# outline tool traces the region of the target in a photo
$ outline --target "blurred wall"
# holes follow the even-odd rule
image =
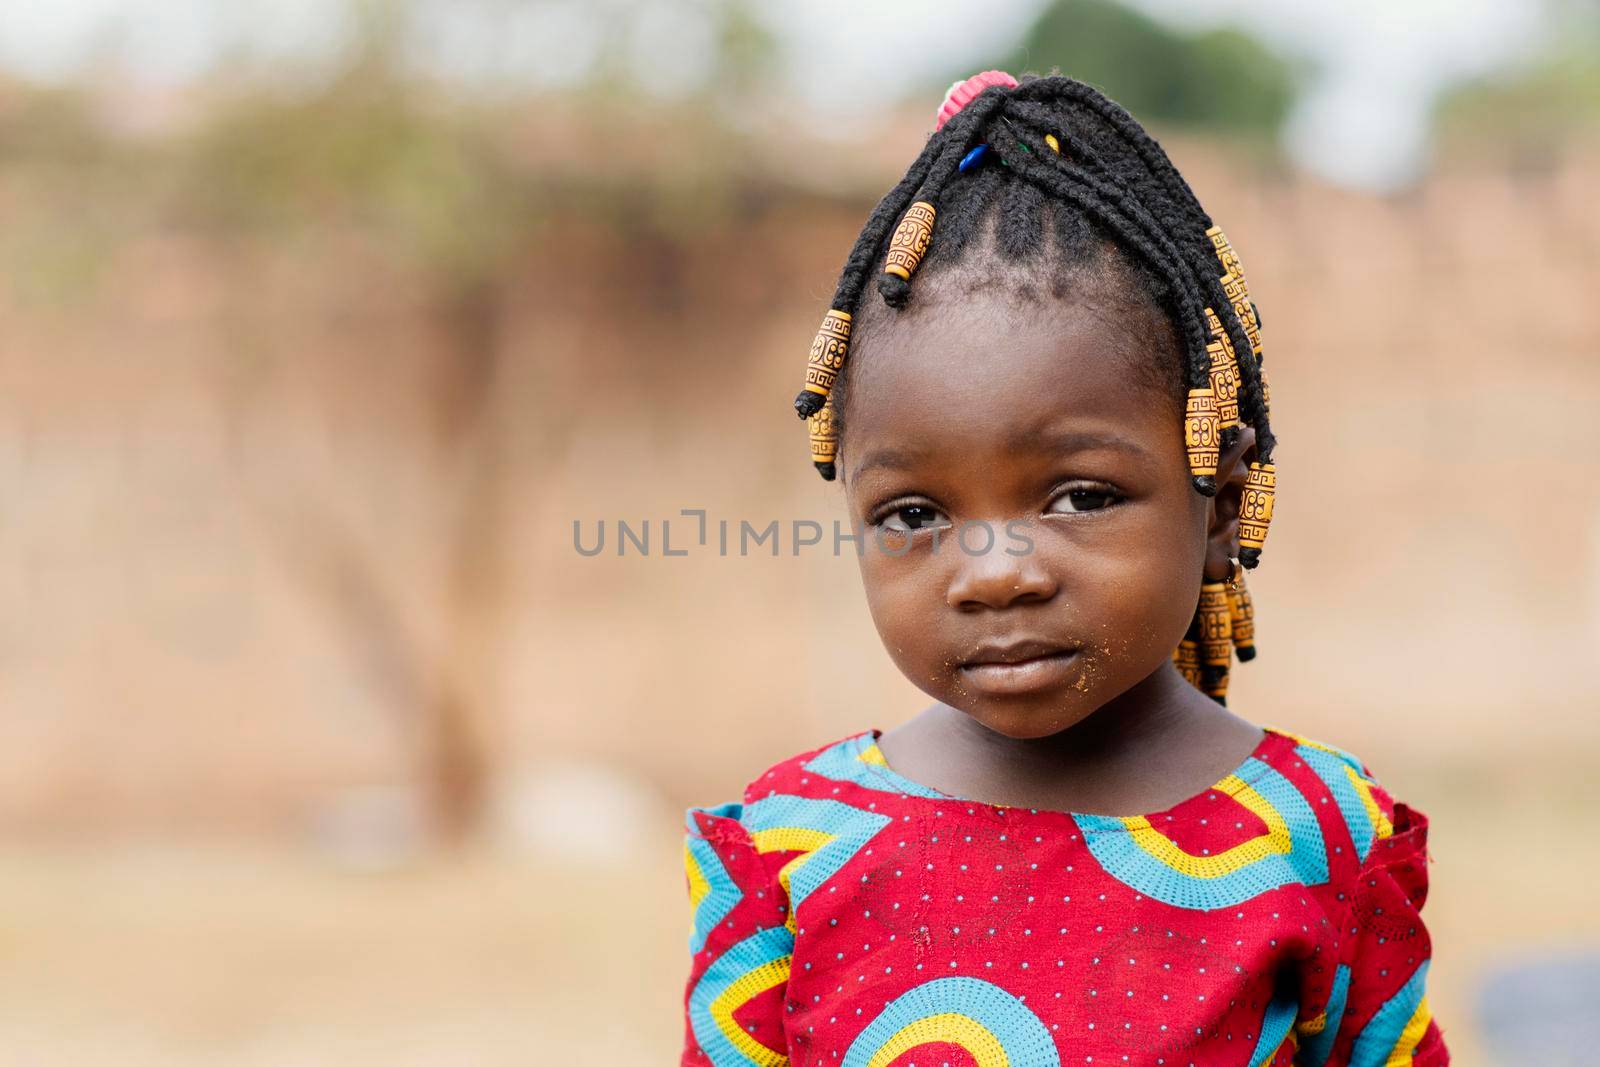
[[[582,121],[562,120],[615,148],[592,178],[523,146],[559,143],[557,131],[512,122],[502,132],[510,193],[458,211],[509,218],[505,253],[461,273],[407,256],[348,203],[290,232],[199,214],[172,193],[169,219],[114,202],[125,165],[164,147],[111,143],[94,168],[12,167],[4,177],[4,465],[17,501],[6,522],[11,713],[1,721],[0,819],[15,829],[86,826],[293,830],[340,786],[485,777],[573,754],[621,766],[678,801],[706,798],[776,751],[911,714],[922,698],[896,675],[868,626],[851,560],[820,548],[776,557],[662,556],[662,521],[702,507],[714,523],[844,519],[841,500],[808,469],[803,430],[784,414],[811,328],[870,196],[893,175],[873,162],[843,190],[837,171],[816,182],[790,161],[836,149],[741,140],[728,174],[702,175],[710,134]],[[1447,168],[1410,193],[1382,199],[1333,190],[1201,142],[1173,141],[1170,149],[1245,258],[1264,314],[1284,472],[1270,561],[1257,578],[1265,653],[1239,679],[1244,706],[1411,766],[1595,745],[1588,664],[1600,627],[1595,348],[1598,226],[1585,200],[1600,170],[1590,149],[1529,174],[1482,161]],[[652,553],[617,555],[617,520],[656,528]],[[605,553],[588,559],[574,550],[574,521],[591,542],[602,519],[612,527]],[[533,221],[513,217],[528,188],[546,197]],[[908,155],[920,134],[910,118],[888,142]],[[50,269],[86,276],[50,284]]]

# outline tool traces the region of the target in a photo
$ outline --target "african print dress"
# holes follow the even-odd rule
[[[683,1064],[856,1067],[1057,1067],[1067,1065],[1432,1067],[1449,1061],[1425,994],[1431,944],[1418,914],[1427,892],[1426,819],[1388,796],[1358,760],[1334,748],[1272,730],[1230,776],[1163,813],[1121,818],[976,803],[943,794],[902,777],[885,764],[874,729],[779,763],[749,785],[743,802],[687,811],[686,867],[693,922]]]

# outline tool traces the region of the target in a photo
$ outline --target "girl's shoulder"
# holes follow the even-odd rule
[[[1392,814],[1395,802],[1363,759],[1341,747],[1276,727],[1264,727],[1267,736],[1262,746],[1264,762],[1295,779],[1297,785],[1319,799],[1323,789],[1334,798],[1341,810],[1358,807],[1375,819],[1381,814]]]
[[[865,729],[843,736],[786,757],[762,769],[745,784],[739,800],[710,807],[690,807],[688,814],[692,823],[697,816],[730,819],[746,823],[750,821],[750,809],[768,805],[787,797],[819,801],[838,796],[845,784],[852,783],[881,764],[882,756],[875,756],[877,729]]]
[[[882,765],[882,757],[877,754],[878,729],[870,728],[853,732],[787,757],[764,769],[748,782],[744,790],[744,802],[751,805],[778,795],[788,794],[820,798],[838,794],[840,782],[854,782],[868,769]]]
[[[839,796],[850,787],[852,767],[868,767],[861,759],[876,750],[876,729],[851,734],[782,759],[763,770],[745,785],[741,799],[711,806],[690,806],[685,813],[685,862],[696,919],[696,951],[703,947],[708,928],[723,920],[738,901],[752,898],[787,908],[791,888],[783,872],[783,857],[792,852],[826,851],[830,860],[811,864],[800,888],[823,880],[889,821],[888,816],[873,811],[874,802],[859,803],[857,796]]]
[[[1424,814],[1392,796],[1364,760],[1343,748],[1287,731],[1268,727],[1270,749],[1266,762],[1293,784],[1310,810],[1319,814],[1331,859],[1342,851],[1347,839],[1357,872],[1372,866],[1410,861],[1425,861],[1428,821]],[[1333,832],[1334,825],[1349,835]]]

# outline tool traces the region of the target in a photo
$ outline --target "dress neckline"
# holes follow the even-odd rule
[[[1209,786],[1158,811],[1114,815],[993,803],[943,792],[907,777],[890,767],[878,745],[882,730],[873,726],[849,738],[845,742],[857,748],[856,758],[868,767],[872,776],[884,780],[898,790],[912,796],[991,811],[1026,810],[1033,814],[1051,814],[1069,817],[1076,821],[1103,824],[1143,821],[1151,822],[1209,793],[1235,796],[1271,770],[1261,759],[1268,748],[1282,733],[1264,725],[1262,737],[1247,756],[1227,774]]]

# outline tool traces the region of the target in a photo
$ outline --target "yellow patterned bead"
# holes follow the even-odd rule
[[[1231,620],[1225,582],[1207,582],[1202,585],[1197,612],[1197,616],[1201,661],[1204,665],[1226,667],[1231,661],[1232,648],[1231,637]]]
[[[1252,351],[1259,361],[1262,349],[1259,324],[1250,295],[1248,283],[1240,259],[1221,229],[1214,226],[1207,231],[1207,235],[1211,240],[1223,272],[1220,280],[1225,293],[1250,342]]]
[[[1219,421],[1213,391],[1209,388],[1189,390],[1186,401],[1185,426],[1185,440],[1190,470],[1194,476],[1214,476],[1217,470],[1219,454]]]
[[[1275,465],[1252,462],[1248,472],[1239,512],[1239,538],[1242,560],[1248,551],[1257,557],[1266,539],[1274,508],[1276,480]]]
[[[830,399],[817,413],[807,418],[807,423],[810,439],[812,458],[814,463],[833,463],[836,457],[837,435],[833,415],[833,405]]]
[[[1230,617],[1231,639],[1241,661],[1247,661],[1254,658],[1254,613],[1252,599],[1237,566],[1227,585],[1227,593]]]
[[[930,242],[936,213],[934,206],[926,201],[917,201],[907,210],[894,231],[885,261],[884,272],[909,280],[919,264]]]
[[[1220,280],[1226,296],[1249,341],[1253,353],[1259,358],[1261,351],[1261,341],[1259,324],[1256,317],[1255,308],[1249,297],[1248,290],[1242,275],[1224,274]]]
[[[1248,288],[1241,262],[1228,239],[1219,226],[1214,226],[1207,230],[1207,235],[1211,240],[1225,276],[1230,275],[1236,276],[1240,285],[1243,289],[1245,298],[1248,302]]]
[[[1225,666],[1218,668],[1214,668],[1207,673],[1203,673],[1201,689],[1209,696],[1221,703],[1225,704],[1231,670]]]
[[[1192,685],[1199,689],[1201,682],[1201,669],[1199,648],[1196,642],[1186,639],[1179,643],[1173,654],[1173,661],[1182,676]]]
[[[832,309],[825,316],[811,347],[806,374],[805,389],[826,397],[834,384],[847,356],[852,319],[848,312]]]
[[[1211,308],[1205,308],[1211,335],[1207,348],[1210,359],[1210,385],[1214,394],[1220,428],[1225,429],[1239,424],[1238,390],[1240,378],[1234,349],[1219,317]]]

